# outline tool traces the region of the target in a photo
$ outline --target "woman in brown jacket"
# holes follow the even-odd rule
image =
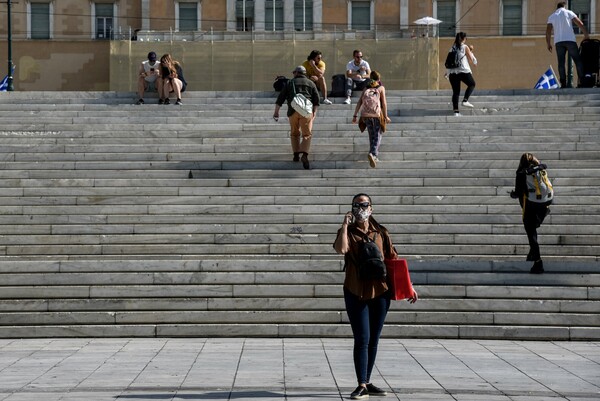
[[[378,343],[387,312],[390,306],[390,292],[385,278],[373,280],[359,279],[358,268],[355,261],[359,260],[359,249],[362,242],[367,238],[375,242],[385,259],[395,259],[397,255],[387,230],[372,217],[372,207],[371,198],[366,194],[361,193],[355,196],[352,201],[352,211],[346,213],[342,226],[339,230],[333,246],[337,253],[344,255],[345,266],[344,296],[346,309],[352,329],[354,340],[354,363],[358,386],[351,395],[351,399],[367,399],[369,395],[382,396],[388,393],[370,382],[371,373],[374,367],[377,351]],[[418,297],[415,291],[414,296],[408,300],[412,303],[417,301]]]

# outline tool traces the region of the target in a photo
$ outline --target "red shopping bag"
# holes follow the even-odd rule
[[[408,269],[407,261],[403,259],[386,259],[385,262],[387,268],[388,284],[392,293],[391,300],[401,300],[414,297],[414,292]]]

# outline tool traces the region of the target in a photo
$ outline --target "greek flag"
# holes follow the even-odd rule
[[[8,89],[8,76],[7,74],[1,82],[0,80],[0,92],[9,90]]]
[[[560,87],[556,78],[553,70],[551,65],[546,72],[542,74],[535,86],[534,89],[555,89]]]

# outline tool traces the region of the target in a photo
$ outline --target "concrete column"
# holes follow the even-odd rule
[[[283,11],[284,27],[284,31],[290,31],[290,32],[295,30],[294,21],[294,0],[283,0]]]
[[[254,28],[256,32],[265,32],[265,0],[254,0]]]
[[[227,31],[235,31],[236,29],[236,0],[225,0],[227,1],[226,5],[227,21]]]
[[[141,29],[146,31],[151,29],[150,24],[150,0],[141,0]]]
[[[313,31],[321,31],[323,30],[322,21],[323,5],[323,1],[321,0],[313,0]]]
[[[400,0],[400,29],[408,29],[409,23],[409,0]]]

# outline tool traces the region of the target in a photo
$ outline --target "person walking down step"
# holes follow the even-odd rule
[[[282,90],[278,96],[273,116],[274,120],[278,122],[280,108],[287,100],[287,114],[290,126],[290,136],[294,162],[301,161],[305,169],[310,169],[310,164],[308,158],[312,136],[312,129],[313,123],[316,117],[317,109],[319,105],[319,94],[316,86],[313,81],[306,77],[306,70],[304,66],[300,65],[295,68],[293,72],[293,77]],[[305,116],[302,115],[292,107],[292,103],[296,94],[299,94],[312,103],[312,114]]]
[[[550,206],[553,200],[554,194],[553,188],[546,171],[547,166],[543,164],[531,153],[524,153],[521,157],[516,173],[515,188],[510,194],[511,198],[519,200],[522,210],[522,220],[528,239],[530,249],[526,259],[528,261],[533,261],[534,263],[530,270],[531,274],[540,274],[544,272],[543,263],[541,257],[537,234],[537,228],[539,228],[548,214],[550,214]]]
[[[377,166],[379,152],[382,136],[386,128],[386,123],[392,122],[388,116],[386,95],[385,88],[380,82],[381,76],[377,71],[371,71],[369,83],[363,91],[361,96],[357,103],[353,117],[352,123],[358,123],[361,132],[367,129],[369,137],[369,148],[368,159],[371,167],[374,168]],[[359,110],[361,118],[357,121]]]
[[[371,396],[384,396],[388,393],[372,383],[371,378],[377,354],[379,340],[386,316],[391,304],[391,294],[384,274],[386,268],[372,263],[373,259],[380,259],[380,264],[385,259],[397,259],[397,254],[387,229],[376,221],[372,215],[373,210],[371,197],[363,192],[352,197],[351,211],[346,213],[333,246],[337,253],[344,255],[345,280],[343,286],[345,305],[354,338],[353,356],[355,372],[358,386],[351,394],[350,399],[365,399]],[[370,243],[369,249],[373,249],[373,243],[379,255],[375,258],[364,258],[365,243]],[[407,300],[412,304],[418,300],[418,294],[413,291],[413,296]]]
[[[477,60],[472,52],[472,48],[465,44],[467,36],[463,31],[456,34],[454,43],[449,53],[455,52],[457,62],[452,68],[448,68],[447,73],[452,89],[452,97],[453,111],[455,116],[461,116],[458,103],[460,94],[461,81],[467,85],[467,87],[462,102],[462,106],[471,108],[475,107],[468,101],[474,90],[476,84],[472,74],[469,62],[473,63],[473,65],[477,65]]]

